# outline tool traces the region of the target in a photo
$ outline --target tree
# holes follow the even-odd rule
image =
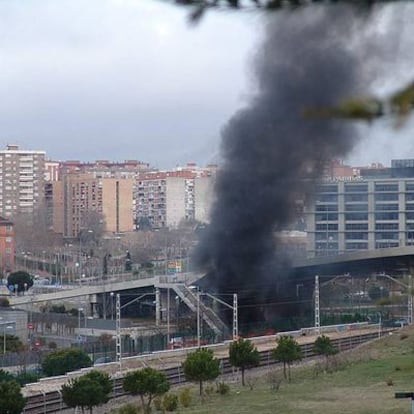
[[[187,380],[199,383],[199,389],[200,397],[202,394],[204,381],[214,380],[220,373],[219,364],[219,360],[215,358],[212,349],[199,348],[196,351],[189,353],[183,364],[182,364],[185,376]]]
[[[257,348],[253,345],[251,341],[240,338],[240,339],[231,343],[229,349],[229,360],[231,365],[237,367],[241,369],[242,377],[242,385],[245,386],[245,370],[259,365],[260,360],[260,356]]]
[[[32,276],[28,273],[24,271],[11,272],[7,279],[7,286],[10,291],[15,291],[15,287],[17,284],[17,293],[24,292],[33,286],[33,280]]]
[[[93,407],[107,402],[109,398],[109,395],[112,390],[111,381],[108,374],[94,370],[80,377],[71,380],[62,386],[62,396],[63,400],[67,406],[72,408],[81,407],[83,413],[86,406],[89,410],[92,414]]]
[[[275,349],[273,349],[273,358],[283,363],[283,370],[285,379],[291,380],[290,365],[291,367],[292,362],[300,360],[302,359],[300,346],[296,340],[291,336],[282,336],[277,340],[277,345]],[[288,367],[288,377],[286,371],[286,367]]]
[[[0,380],[0,414],[20,414],[23,410],[26,402],[21,392],[21,387],[16,381],[12,380]]]
[[[123,380],[123,387],[125,391],[135,395],[140,395],[142,406],[144,413],[149,413],[151,404],[154,397],[164,394],[169,390],[170,386],[166,375],[160,371],[150,367],[146,367],[146,368],[127,373]]]
[[[76,370],[81,368],[88,367],[92,365],[92,361],[88,355],[83,351],[79,349],[73,348],[75,349],[65,349],[59,350],[52,352],[46,356],[42,362],[42,370],[47,376],[51,376],[62,375],[68,372]]]
[[[330,338],[324,335],[320,335],[315,341],[314,344],[313,349],[317,354],[326,356],[327,359],[330,355],[337,353],[337,349],[334,347]]]

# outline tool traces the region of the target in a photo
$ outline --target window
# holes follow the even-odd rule
[[[359,193],[368,192],[368,184],[362,184],[346,183],[345,186],[345,192],[348,193]]]
[[[405,196],[406,201],[414,201],[414,193],[406,193]]]
[[[368,249],[368,243],[366,242],[347,242],[345,245],[345,249],[348,250],[363,250]]]
[[[348,232],[346,233],[345,234],[345,239],[348,240],[368,240],[368,233],[358,232]]]
[[[368,194],[345,194],[344,198],[345,202],[367,202],[368,200]]]
[[[345,211],[349,212],[364,211],[362,212],[368,211],[368,204],[346,204],[345,207]]]
[[[375,233],[375,239],[378,240],[398,240],[398,232],[379,232]]]
[[[397,242],[392,242],[389,241],[385,242],[376,242],[375,247],[376,245],[376,249],[383,248],[399,247],[399,243]]]
[[[375,194],[375,201],[398,201],[398,193],[378,193],[380,194]]]
[[[398,183],[384,183],[378,184],[376,182],[375,187],[375,192],[398,192]]]
[[[322,202],[327,202],[336,203],[338,200],[338,195],[336,194],[319,194],[317,197],[317,201]]]
[[[336,205],[316,205],[316,209],[315,207],[316,212],[321,212],[336,211],[338,210],[338,206]]]
[[[320,224],[316,224],[316,226],[315,230],[318,231],[325,231],[325,232],[330,230],[333,231],[337,231],[338,229],[338,224],[334,224],[322,223]]]
[[[383,212],[381,213],[375,213],[375,220],[398,220],[398,212]]]
[[[337,221],[338,219],[338,214],[334,213],[319,213],[315,215],[315,220],[318,221]]]
[[[399,224],[397,223],[376,223],[375,226],[375,230],[398,230],[399,226]]]
[[[345,226],[345,230],[368,230],[368,223],[347,223]]]
[[[381,204],[377,203],[375,206],[375,210],[378,211],[398,211],[399,209],[399,205],[394,203],[390,204]]]
[[[368,213],[364,213],[362,212],[360,213],[346,213],[345,216],[345,220],[348,221],[355,221],[362,220],[360,221],[366,220],[364,221],[368,220]]]

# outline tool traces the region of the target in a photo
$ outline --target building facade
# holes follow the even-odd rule
[[[0,152],[0,214],[4,217],[12,217],[19,213],[31,214],[37,208],[43,206],[44,196],[45,153],[45,151],[21,150],[18,145],[7,145],[6,149]]]
[[[136,180],[129,178],[96,178],[90,173],[69,173],[62,176],[63,180],[53,183],[53,227],[55,232],[62,233],[65,238],[77,238],[83,228],[88,227],[88,216],[94,213],[101,216],[104,231],[116,233],[133,231],[133,187]]]
[[[168,171],[158,171],[138,175],[134,197],[135,201],[135,221],[138,228],[145,225],[154,229],[178,227],[181,221],[186,220],[208,221],[213,192],[212,188],[216,171],[208,168],[202,169],[191,165],[183,169]]]
[[[4,275],[9,272],[14,270],[15,243],[14,242],[14,229],[13,224],[10,220],[0,217],[0,270]]]
[[[361,169],[361,175],[357,177],[337,178],[326,180],[319,186],[314,203],[308,210],[306,219],[308,239],[307,257],[334,255],[359,250],[370,250],[382,248],[407,246],[414,245],[414,166],[404,167],[394,161],[391,168]]]

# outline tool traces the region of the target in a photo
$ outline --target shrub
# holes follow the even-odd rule
[[[40,380],[41,375],[35,372],[21,372],[15,376],[15,380],[22,386],[26,385],[26,384],[38,382],[39,378]]]
[[[266,375],[266,382],[270,384],[271,390],[276,392],[278,391],[283,380],[283,375],[280,371],[276,370],[271,370],[273,371],[269,371]]]
[[[206,386],[204,391],[206,396],[211,396],[215,391],[214,387],[211,385],[207,385],[209,386]]]
[[[217,382],[217,392],[222,395],[225,395],[229,393],[230,391],[230,386],[227,384],[223,382],[219,382],[218,384]]]
[[[165,410],[169,412],[174,411],[178,408],[178,398],[176,394],[169,393],[164,395],[162,405]]]
[[[386,382],[387,386],[393,386],[394,384],[392,379],[390,377]]]
[[[189,387],[185,387],[187,388],[182,389],[179,395],[179,400],[180,404],[184,407],[188,407],[191,405],[192,399],[191,391]]]
[[[8,298],[4,297],[0,297],[0,307],[8,307],[10,306],[10,302],[9,302]]]
[[[75,348],[68,348],[66,349],[58,350],[50,353],[46,356],[42,362],[42,369],[44,373],[48,376],[53,376],[66,374],[67,372],[76,370],[82,368],[91,366],[92,362],[88,355],[83,351],[79,349]]]
[[[158,411],[162,411],[163,407],[162,406],[162,400],[160,396],[156,396],[158,397],[155,397],[153,401],[155,409]]]
[[[111,413],[116,414],[137,414],[141,412],[141,407],[136,405],[136,404],[131,403],[127,403],[116,409],[111,411]]]

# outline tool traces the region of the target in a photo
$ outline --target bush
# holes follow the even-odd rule
[[[68,372],[76,370],[82,368],[91,366],[92,362],[89,356],[83,351],[74,347],[65,349],[54,351],[47,355],[42,362],[42,369],[44,373],[48,376],[53,376],[66,374]]]
[[[221,395],[225,395],[229,393],[230,391],[230,386],[227,384],[223,382],[219,382],[218,384],[217,382],[217,392]]]
[[[182,389],[179,395],[179,400],[180,404],[184,407],[188,407],[191,405],[192,399],[191,391],[189,387],[185,387],[187,388]]]
[[[210,385],[209,385],[205,387],[205,395],[210,396],[215,392],[214,386]]]
[[[136,404],[131,403],[127,403],[118,408],[111,411],[111,414],[139,414],[141,411],[141,407],[136,405]]]
[[[10,306],[10,302],[9,302],[8,298],[4,297],[0,297],[0,307],[8,307]]]
[[[160,396],[157,396],[153,401],[155,409],[158,411],[162,411],[162,400]]]
[[[41,377],[41,375],[35,372],[21,372],[15,376],[15,380],[22,386],[26,385],[26,384],[38,382],[38,381]]]
[[[178,398],[176,394],[169,393],[164,395],[162,405],[165,410],[169,412],[175,411],[178,407]]]

